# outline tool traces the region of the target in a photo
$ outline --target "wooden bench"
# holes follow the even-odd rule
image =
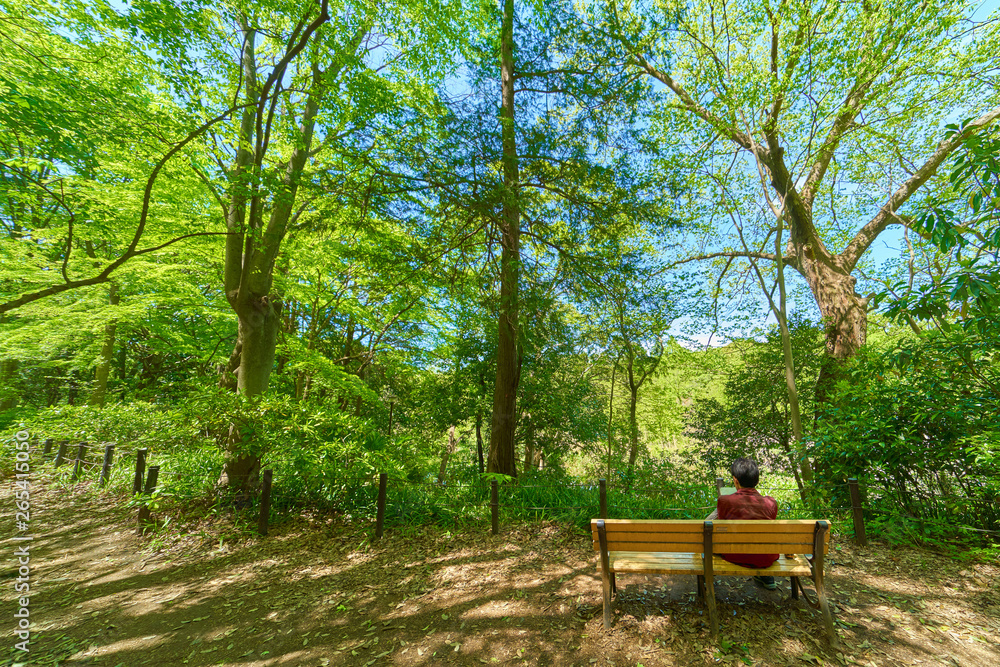
[[[711,632],[714,637],[719,628],[713,577],[765,575],[791,578],[792,598],[797,600],[800,590],[807,602],[821,611],[831,645],[836,649],[838,641],[824,587],[824,557],[828,550],[830,522],[823,520],[714,520],[643,520],[593,519],[592,523],[593,545],[599,554],[604,596],[604,628],[610,628],[612,619],[612,594],[617,592],[615,578],[616,573],[661,574],[696,574],[698,595],[704,599],[708,610]],[[719,553],[777,553],[781,556],[772,566],[762,569],[748,568],[733,564],[719,557]],[[811,600],[801,585],[800,577],[812,577],[818,601]]]

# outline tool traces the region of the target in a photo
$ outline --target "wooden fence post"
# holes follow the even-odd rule
[[[137,450],[136,462],[133,489],[133,493],[140,493],[142,489],[143,479],[148,448],[142,448]]]
[[[270,502],[273,472],[271,468],[262,471],[262,484],[260,510],[258,521],[258,531],[261,536],[267,536],[270,508]]]
[[[78,447],[77,455],[74,468],[74,472],[72,477],[72,481],[78,481],[86,453],[88,442],[81,442]]]
[[[68,446],[68,441],[63,440],[59,442],[59,447],[54,463],[54,467],[58,468],[64,461],[65,456],[67,452]]]
[[[495,480],[491,480],[491,521],[492,533],[494,536],[498,534],[499,530],[499,505],[498,482]]]
[[[387,473],[379,473],[379,488],[377,502],[376,533],[376,539],[381,539],[384,531],[384,524],[387,490]]]
[[[856,544],[859,546],[867,546],[867,542],[860,491],[857,478],[848,478],[848,484],[851,498],[853,514],[853,520]]]
[[[112,465],[115,444],[106,444],[104,454],[102,467],[99,482],[99,487],[104,487],[109,479],[111,465]]]
[[[54,442],[52,438],[47,438],[44,443],[44,448],[42,458],[43,462],[51,453],[52,447]]]
[[[158,478],[159,466],[150,466],[148,470],[148,474],[143,492],[146,496],[154,493]],[[143,504],[139,509],[137,530],[137,534],[141,536],[146,532],[148,523],[151,515],[147,505]]]
[[[716,482],[717,492],[717,496],[721,496],[721,490],[724,485],[725,480],[721,477],[717,477],[715,481]]]
[[[599,518],[603,519],[607,519],[607,496],[606,479],[599,479]]]

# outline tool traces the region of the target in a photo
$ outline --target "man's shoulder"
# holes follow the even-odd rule
[[[730,507],[739,504],[740,500],[737,494],[718,495],[717,502],[717,507]]]
[[[772,497],[766,496],[756,493],[738,493],[719,497],[717,504],[720,518],[774,519],[777,515],[777,501]]]

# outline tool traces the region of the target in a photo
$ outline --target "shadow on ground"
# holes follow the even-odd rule
[[[320,517],[300,518],[276,527],[267,539],[247,537],[227,545],[218,526],[197,526],[200,539],[181,539],[176,533],[139,539],[134,533],[131,514],[93,493],[53,488],[33,494],[32,615],[31,661],[32,665],[255,665],[640,665],[748,664],[753,665],[858,664],[1000,664],[996,566],[966,569],[931,553],[873,547],[861,551],[840,542],[830,576],[844,653],[830,653],[817,614],[801,601],[788,601],[788,587],[771,593],[742,578],[718,578],[716,586],[722,620],[722,643],[709,640],[702,603],[694,595],[694,577],[620,577],[615,622],[610,630],[603,629],[599,578],[588,537],[569,527],[544,522],[507,527],[495,538],[478,529],[450,532],[439,528],[394,532],[373,546],[366,531]],[[3,589],[5,609],[16,605],[12,584]],[[11,647],[7,664],[24,658]],[[10,506],[10,486],[5,484],[4,502]]]

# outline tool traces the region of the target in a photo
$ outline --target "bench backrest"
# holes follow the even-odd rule
[[[687,553],[704,553],[706,524],[710,527],[712,551],[716,553],[814,554],[814,542],[819,520],[715,520],[711,521],[693,520],[641,520],[605,519],[604,523],[608,551]],[[592,519],[592,534],[595,551],[600,551],[598,528],[599,519]],[[822,551],[827,554],[830,535],[830,530],[823,530]]]

